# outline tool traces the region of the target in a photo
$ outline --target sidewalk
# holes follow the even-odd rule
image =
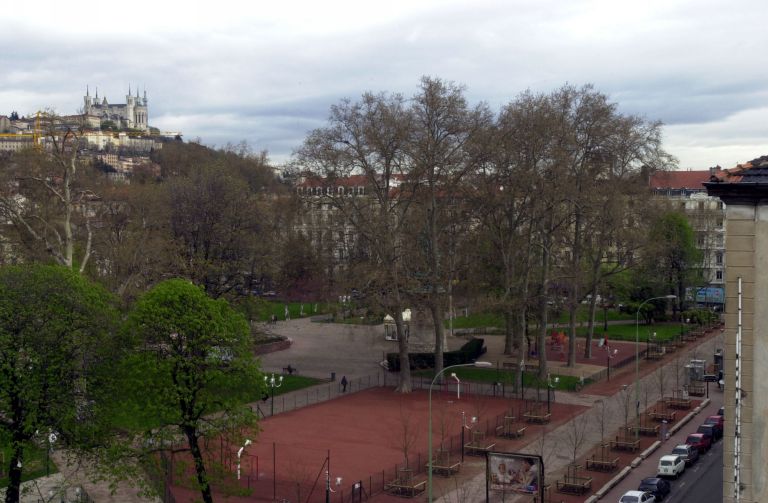
[[[579,419],[575,418],[547,433],[543,443],[535,439],[520,451],[543,456],[549,483],[554,483],[554,475],[564,470],[571,460],[570,456],[563,453],[563,447],[569,444],[569,436],[574,427],[572,423]],[[615,404],[619,401],[619,391],[624,383],[634,385],[635,378],[634,365],[624,368],[607,382],[603,382],[587,387],[582,394],[563,393],[559,392],[555,396],[557,402],[593,406],[597,400],[606,400]],[[653,404],[659,400],[658,385],[654,380],[654,374],[659,367],[663,366],[670,372],[674,370],[675,360],[642,365],[640,372],[641,407],[645,399],[645,387],[648,391],[648,403]],[[485,494],[486,477],[484,471],[464,482],[454,490],[434,500],[443,503],[453,503],[462,499],[467,494]],[[696,353],[699,357],[714,354],[718,329],[707,334],[706,339],[679,350],[681,358],[686,361]],[[601,441],[600,434],[596,428],[587,428],[586,437],[576,457],[583,457]],[[608,414],[606,432],[613,432],[623,426],[623,413]],[[675,384],[673,379],[668,389]],[[594,487],[592,493],[600,488]]]

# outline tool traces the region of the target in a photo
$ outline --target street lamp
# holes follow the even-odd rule
[[[452,365],[444,368],[436,374],[431,382],[429,390],[429,398],[428,441],[428,482],[427,486],[428,490],[428,503],[432,503],[432,466],[433,462],[432,441],[432,390],[435,383],[441,375],[448,370],[460,367],[468,367],[489,368],[493,366],[491,362],[478,361],[473,363]]]
[[[332,489],[331,485],[331,481],[330,472],[328,468],[326,471],[326,500],[325,498],[326,503],[330,503],[330,494],[333,492],[337,492]],[[337,487],[341,485],[342,481],[342,477],[335,477],[335,483]]]
[[[639,430],[640,426],[639,413],[640,400],[639,395],[639,315],[643,305],[651,301],[664,299],[669,300],[677,299],[677,295],[668,295],[664,296],[655,297],[644,300],[638,307],[636,314],[636,348],[635,369],[636,373],[635,386],[636,423],[636,429],[635,427],[636,436],[639,440]]]
[[[554,381],[548,377],[547,386],[548,384],[547,393],[547,413],[550,414],[551,412],[551,399],[550,394],[554,397],[554,391],[555,385],[559,384],[559,377],[555,376]]]
[[[246,439],[242,447],[238,450],[237,455],[237,479],[240,480],[241,478],[241,456],[245,448],[249,445],[251,445],[252,441],[250,439]]]
[[[270,387],[271,405],[271,411],[270,416],[274,416],[274,390],[282,385],[283,381],[283,376],[275,377],[273,372],[270,377],[264,376],[264,381],[266,386]]]

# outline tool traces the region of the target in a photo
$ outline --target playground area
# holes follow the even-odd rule
[[[268,501],[315,503],[325,501],[328,481],[331,487],[330,502],[365,501],[373,495],[412,490],[415,496],[425,490],[429,405],[428,392],[421,389],[405,396],[395,393],[392,388],[377,387],[267,418],[260,422],[261,431],[251,435],[253,443],[245,448],[240,459],[240,482],[236,481],[237,453],[240,447],[221,439],[209,441],[206,455],[220,460],[229,471],[225,488],[214,485],[214,493],[228,495],[228,501],[236,503]],[[487,396],[473,393],[468,385],[462,385],[460,398],[455,385],[446,384],[443,389],[432,391],[432,438],[435,455],[435,474],[439,464],[460,471],[463,454],[464,462],[481,463],[486,450],[513,451],[537,438],[542,430],[554,428],[585,409],[580,406]],[[176,458],[172,491],[176,503],[198,501],[199,493],[184,487],[183,479],[191,475],[191,463]],[[387,501],[386,496],[375,501]],[[187,466],[180,473],[179,466]]]

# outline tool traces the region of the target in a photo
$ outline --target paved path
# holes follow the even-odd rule
[[[570,456],[565,454],[563,446],[569,445],[574,426],[572,422],[584,420],[579,417],[569,421],[548,433],[543,442],[534,441],[521,451],[542,455],[548,473],[553,473],[563,469],[571,462]],[[620,396],[621,392],[597,395],[587,394],[557,393],[556,400],[561,402],[592,406],[599,400],[604,400],[609,408],[608,420],[605,431],[611,432],[620,428],[624,422]],[[662,365],[671,378],[666,388],[667,392],[674,387],[674,380],[671,376],[676,364],[673,360],[660,365],[655,365],[650,369],[641,369],[640,390],[641,410],[644,410],[645,392],[648,392],[647,403],[651,405],[656,403],[660,398],[657,369]],[[457,490],[450,492],[435,500],[441,503],[451,503],[461,500],[461,494],[485,494],[485,473],[479,473]],[[715,347],[721,347],[722,343],[715,337],[711,337],[694,347],[679,350],[683,362],[695,357],[711,360]],[[586,437],[576,457],[582,457],[601,441],[598,428],[587,428]],[[622,382],[634,383],[635,372],[625,368],[613,382],[620,386]],[[589,410],[584,414],[592,414]]]

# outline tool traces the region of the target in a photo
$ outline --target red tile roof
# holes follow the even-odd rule
[[[692,189],[705,190],[704,183],[709,182],[712,175],[712,170],[697,170],[695,171],[659,171],[652,174],[649,182],[651,189]],[[719,177],[726,173],[718,166],[714,174]]]

